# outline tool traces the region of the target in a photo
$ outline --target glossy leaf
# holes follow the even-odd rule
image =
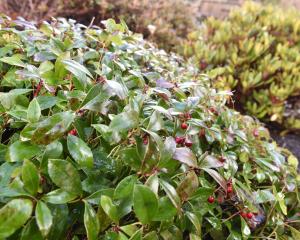
[[[100,229],[99,228],[99,221],[96,213],[92,206],[89,203],[85,202],[84,203],[85,206],[84,211],[84,224],[87,234],[88,240],[93,240],[98,239],[98,233]]]
[[[114,199],[124,199],[129,198],[131,199],[133,195],[134,184],[136,183],[137,179],[137,177],[133,175],[131,175],[125,178],[119,183],[115,189],[114,194]]]
[[[82,167],[92,168],[93,166],[93,155],[91,150],[85,142],[81,139],[77,137],[72,135],[68,135],[67,142],[68,149],[71,155],[78,164]]]
[[[186,164],[191,167],[197,167],[196,157],[190,149],[183,147],[185,148],[176,148],[175,152],[173,156],[174,159],[179,161],[185,164]]]
[[[53,218],[50,210],[47,205],[43,202],[42,201],[38,201],[37,203],[35,212],[36,220],[38,227],[44,237],[47,236],[50,230],[53,223]]]
[[[144,224],[150,223],[153,219],[156,214],[156,212],[158,208],[158,201],[156,196],[155,193],[153,193],[149,187],[141,185],[135,185],[134,187],[133,200],[133,205],[134,211],[138,219]]]
[[[38,144],[42,144],[46,145],[54,141],[62,136],[69,128],[74,119],[75,115],[73,113],[69,112],[63,112],[52,115],[51,117],[50,117],[38,123],[34,128],[31,139],[34,143]]]
[[[34,98],[30,103],[28,107],[27,114],[27,118],[29,121],[33,123],[38,121],[41,115],[41,109],[38,102],[36,98]]]
[[[18,229],[25,224],[27,220],[31,217],[31,215],[33,208],[33,203],[28,199],[24,199],[18,198],[20,199],[14,199],[10,201],[0,209],[0,238],[5,238],[10,236],[11,235]]]
[[[25,160],[26,159],[30,159],[35,156],[40,152],[40,148],[39,147],[28,142],[15,141],[12,145],[9,146],[9,147],[6,154],[6,160],[10,162],[20,162]]]
[[[177,193],[175,188],[170,184],[167,181],[160,179],[160,184],[163,189],[166,193],[169,198],[177,210],[179,211],[181,207],[181,201],[179,195]]]
[[[55,159],[49,159],[48,166],[48,171],[51,178],[54,183],[55,184],[62,189],[72,194],[79,195],[81,194],[82,190],[80,178],[79,174],[73,165],[69,162],[65,160]]]
[[[27,223],[23,229],[21,233],[21,235],[20,239],[23,240],[43,240],[43,238],[40,231],[39,231],[38,227],[36,223],[36,220],[32,218],[31,220],[27,222]]]
[[[117,207],[112,201],[112,199],[108,196],[102,195],[104,196],[101,196],[100,204],[106,214],[116,223],[120,222],[119,221],[119,215]]]
[[[196,230],[196,234],[199,235],[201,235],[201,226],[200,222],[198,218],[194,213],[190,212],[186,212],[186,214],[188,218],[192,223],[194,226]]]
[[[39,187],[39,183],[40,179],[39,180],[39,175],[38,171],[36,167],[31,161],[27,160],[25,160],[23,164],[22,171],[22,181],[23,179],[25,189],[31,194],[35,196],[37,192]]]
[[[44,201],[47,202],[54,204],[60,204],[67,203],[75,199],[77,196],[76,194],[72,193],[66,191],[61,189],[57,189],[57,190],[52,191],[44,195],[43,198]]]

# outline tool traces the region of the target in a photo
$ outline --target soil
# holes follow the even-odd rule
[[[286,134],[283,136],[280,135],[281,131],[279,128],[275,128],[274,126],[270,127],[269,126],[269,130],[271,134],[271,135],[276,142],[282,147],[284,147],[291,151],[300,161],[300,134],[296,132],[290,132]],[[299,171],[300,169],[300,164],[299,166]]]

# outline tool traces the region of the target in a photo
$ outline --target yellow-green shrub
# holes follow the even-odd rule
[[[273,6],[265,6],[255,3],[247,2],[243,7],[232,11],[227,19],[223,21],[212,18],[207,19],[201,27],[199,31],[191,34],[184,47],[185,55],[189,56],[193,55],[197,59],[200,68],[208,73],[215,83],[217,87],[228,89],[232,89],[236,91],[236,95],[237,104],[250,114],[254,115],[261,119],[275,121],[285,125],[287,127],[300,129],[300,120],[297,120],[296,114],[290,116],[287,114],[286,107],[289,100],[300,95],[300,15],[297,11],[293,10],[280,9]]]

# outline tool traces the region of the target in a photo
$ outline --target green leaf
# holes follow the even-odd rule
[[[287,215],[287,207],[285,201],[285,197],[283,193],[281,192],[278,193],[275,186],[273,184],[273,192],[277,201],[278,201],[279,205],[281,210],[284,215]]]
[[[104,196],[101,196],[100,204],[106,214],[116,223],[120,222],[119,221],[119,215],[117,207],[112,201],[112,199],[108,196],[102,195]]]
[[[134,111],[130,110],[132,111],[127,111],[120,114],[114,117],[109,126],[109,128],[112,130],[110,131],[125,132],[123,131],[129,130],[138,126],[139,121],[138,114],[136,111]]]
[[[36,98],[39,104],[41,110],[43,110],[53,107],[57,102],[57,97],[51,96],[45,96],[41,95]]]
[[[242,240],[242,237],[239,232],[231,230],[230,233],[230,234],[226,240]]]
[[[54,67],[53,63],[49,61],[46,61],[42,62],[38,69],[39,74],[42,75],[44,73],[51,71]]]
[[[143,240],[159,240],[159,237],[158,237],[156,232],[154,231],[152,231],[148,233],[143,237]]]
[[[25,160],[26,159],[30,159],[35,156],[40,152],[40,148],[39,147],[28,142],[15,141],[12,145],[9,146],[9,147],[6,154],[6,160],[9,162],[20,162]]]
[[[0,92],[0,102],[3,106],[5,109],[9,109],[15,106],[17,100],[19,96],[30,92],[33,90],[31,89],[13,89],[8,92]]]
[[[62,63],[63,63],[65,68],[69,71],[76,76],[76,77],[80,82],[83,86],[84,88],[86,85],[88,81],[87,78],[88,75],[91,78],[93,78],[92,74],[89,71],[86,67],[77,62],[73,60],[70,60],[66,59],[68,60],[63,60]]]
[[[212,169],[210,169],[204,168],[203,170],[207,172],[226,192],[227,190],[227,183],[225,179],[216,171]]]
[[[140,157],[137,152],[136,148],[126,148],[122,150],[120,154],[121,155],[121,159],[128,165],[133,169],[138,170],[141,166],[142,163]]]
[[[16,230],[23,226],[31,216],[33,208],[33,203],[28,199],[13,199],[0,209],[0,238],[3,239],[8,237],[13,234]]]
[[[24,185],[25,189],[32,195],[34,196],[37,193],[39,185],[39,175],[38,171],[36,167],[31,161],[27,160],[25,160],[23,164],[22,171],[22,178]]]
[[[142,240],[142,229],[138,230],[131,236],[129,240]]]
[[[127,90],[126,86],[123,85],[116,81],[108,80],[106,81],[106,85],[107,85],[109,90],[115,94],[121,99],[125,99],[126,98],[128,94],[128,90]]]
[[[10,65],[22,67],[25,67],[26,66],[21,59],[21,55],[17,54],[14,55],[10,57],[4,57],[0,59],[0,61],[6,63]]]
[[[51,212],[47,205],[43,202],[42,201],[38,201],[36,207],[35,213],[37,225],[38,225],[39,229],[44,237],[46,237],[48,234],[50,230],[53,223],[53,218],[51,214]]]
[[[41,122],[37,123],[36,127],[34,127],[33,132],[31,139],[33,143],[47,145],[52,142],[61,137],[62,137],[69,128],[73,121],[75,117],[74,113],[70,112],[61,112],[55,114],[48,118],[47,118]],[[25,127],[23,131],[26,131],[26,127]],[[31,127],[30,125],[27,127]]]
[[[181,205],[181,200],[174,187],[166,181],[160,179],[160,184],[163,189],[166,193],[169,198],[177,210],[180,211]]]
[[[88,146],[84,141],[77,137],[72,135],[68,135],[67,139],[67,143],[68,149],[71,155],[78,164],[82,167],[92,168],[93,166],[93,155],[91,150]]]
[[[174,216],[176,216],[177,212],[177,210],[174,206],[170,199],[166,196],[164,196],[160,198],[158,204],[158,210],[155,217],[154,216],[153,221],[171,221]]]
[[[208,217],[206,218],[207,220],[212,226],[215,230],[222,230],[222,224],[220,219],[216,217]]]
[[[291,165],[293,167],[295,168],[293,169],[298,169],[298,160],[294,155],[290,155],[288,158],[288,162],[290,166]]]
[[[90,73],[88,69],[79,63],[73,60],[64,60],[62,62],[65,64],[65,68],[69,70],[71,72],[76,76],[77,76],[77,73],[80,72],[84,73],[90,77],[93,78],[92,74]]]
[[[43,240],[43,238],[39,230],[35,219],[31,218],[31,219],[22,230],[21,235],[21,236],[20,240]]]
[[[194,234],[190,233],[192,234],[189,234],[189,239],[192,240],[201,240],[201,237],[198,235]]]
[[[139,230],[138,226],[135,224],[128,224],[130,225],[125,225],[121,227],[120,227],[123,232],[129,236],[131,236],[135,234],[135,232]]]
[[[67,234],[67,232],[70,222],[70,216],[74,216],[71,211],[68,210],[68,205],[66,204],[63,204],[59,205],[50,205],[48,206],[51,211],[51,213],[53,217],[53,224],[49,233],[48,236],[47,236],[49,240],[52,239],[64,239]]]
[[[157,175],[158,174],[154,174],[150,176],[145,183],[145,185],[149,187],[157,196],[158,193],[159,183],[159,179]]]
[[[160,113],[158,111],[154,111],[150,118],[150,119],[147,129],[151,131],[158,131],[164,128],[164,122],[162,118]]]
[[[84,224],[87,234],[88,240],[94,240],[98,239],[98,235],[100,228],[100,224],[96,213],[92,206],[87,202],[85,200],[84,205],[85,203],[84,218]]]
[[[118,200],[118,199],[122,200],[123,199],[129,198],[131,199],[133,194],[134,184],[136,183],[137,179],[138,178],[134,175],[130,175],[123,179],[119,183],[115,189],[114,194],[114,199]]]
[[[201,224],[198,218],[194,213],[190,212],[186,212],[186,215],[190,221],[191,221],[194,226],[196,230],[196,234],[200,236],[201,236]]]
[[[96,84],[90,89],[87,95],[82,103],[80,107],[82,109],[87,109],[89,110],[101,112],[102,104],[106,100],[110,97],[109,96],[107,92],[103,89],[103,85],[99,84]]]
[[[253,195],[254,199],[256,204],[266,203],[267,202],[274,201],[276,200],[274,196],[270,190],[259,190],[253,193]]]
[[[54,183],[55,184],[62,189],[70,193],[72,193],[76,195],[81,195],[82,191],[81,182],[79,174],[73,165],[69,162],[65,160],[55,159],[49,159],[48,166],[48,171],[51,178]]]
[[[288,227],[290,228],[292,235],[293,239],[296,239],[294,240],[299,239],[300,239],[300,231],[299,231],[296,229],[290,226]]]
[[[76,194],[70,193],[66,191],[61,189],[57,189],[57,190],[52,191],[43,196],[42,200],[43,200],[50,203],[55,204],[62,204],[67,203],[75,199],[77,196]]]
[[[155,193],[153,193],[149,187],[142,185],[135,185],[134,187],[133,200],[133,206],[135,214],[142,224],[146,224],[151,222],[155,216],[158,208],[158,201],[156,196]]]
[[[248,225],[244,219],[243,218],[242,216],[241,218],[241,229],[243,236],[244,239],[246,239],[250,236],[251,232],[251,231]]]
[[[198,177],[194,171],[189,171],[186,176],[183,180],[178,186],[176,190],[182,201],[186,201],[198,188],[199,184]]]
[[[41,115],[41,109],[38,102],[36,98],[35,98],[30,102],[27,112],[27,119],[31,122],[33,123],[38,121]]]
[[[163,166],[167,164],[172,158],[176,150],[176,145],[175,141],[173,137],[167,137],[165,140],[164,145],[162,145],[162,150],[161,150],[159,166]]]

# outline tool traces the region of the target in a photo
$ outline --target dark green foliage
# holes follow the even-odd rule
[[[138,36],[129,33],[126,26],[110,20],[104,21],[105,29],[86,27],[64,19],[42,24],[39,28],[26,21],[12,21],[4,17],[0,21],[0,123],[1,134],[0,157],[0,238],[17,239],[152,239],[245,239],[251,236],[270,237],[279,236],[285,239],[299,236],[299,177],[297,173],[297,160],[275,144],[269,137],[268,131],[252,118],[241,115],[225,106],[231,93],[212,89],[208,78],[200,73],[191,65],[175,55],[170,55],[153,47]],[[257,214],[250,218],[243,219],[239,215],[244,212]],[[213,196],[217,200],[208,202],[209,196]]]

